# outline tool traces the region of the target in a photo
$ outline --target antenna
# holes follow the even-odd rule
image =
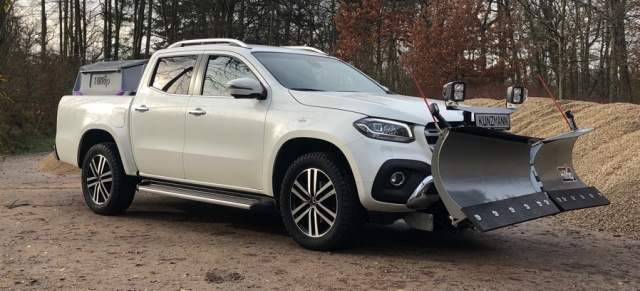
[[[573,130],[577,129],[573,127],[569,120],[567,116],[563,111],[558,103],[556,99],[539,73],[537,75],[539,79],[542,83],[548,94],[552,99],[556,106],[558,110],[565,120],[570,129]]]
[[[405,67],[409,73],[413,81],[419,92],[425,103],[434,122],[434,124],[438,132],[441,133],[442,131],[436,119],[426,98],[415,76],[401,51],[401,50],[398,49],[398,53],[400,56],[402,60]]]

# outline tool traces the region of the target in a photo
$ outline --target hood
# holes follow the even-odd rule
[[[417,124],[424,125],[432,121],[428,108],[422,98],[401,95],[389,94],[379,94],[356,92],[316,92],[298,91],[290,90],[291,95],[299,102],[304,105],[331,108],[359,113],[369,116],[389,119]],[[428,99],[429,104],[435,103],[439,106],[442,116],[448,121],[463,121],[462,112],[457,110],[447,110],[444,101]]]

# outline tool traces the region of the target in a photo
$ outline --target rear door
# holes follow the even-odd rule
[[[198,54],[183,54],[179,55],[169,55],[159,57],[154,69],[152,78],[147,86],[141,86],[132,106],[131,117],[131,137],[134,157],[141,175],[182,179],[185,177],[184,172],[182,154],[184,143],[185,118],[193,84],[193,75],[199,58]]]
[[[184,154],[184,166],[186,179],[216,186],[248,190],[262,189],[263,148],[264,138],[264,124],[271,97],[265,100],[249,99],[237,99],[229,95],[226,88],[227,81],[239,78],[252,78],[266,84],[259,76],[253,66],[243,56],[230,54],[214,54],[204,56],[202,62],[202,77],[198,81],[196,92],[192,97],[187,109]]]

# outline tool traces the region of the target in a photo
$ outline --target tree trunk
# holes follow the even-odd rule
[[[603,96],[609,103],[613,102],[611,96],[610,87],[611,81],[610,83],[611,71],[610,73],[611,63],[610,52],[609,52],[611,40],[611,35],[610,28],[605,24],[605,32],[604,36],[603,43],[600,55],[600,63],[602,78],[601,93],[602,91]]]
[[[225,10],[224,9],[225,15],[225,33],[224,37],[230,38],[234,36],[233,29],[234,13],[235,7],[235,3],[236,2],[228,0],[230,1],[225,1],[225,6],[224,4]]]
[[[64,38],[63,40],[64,30],[62,18],[63,16],[63,7],[62,0],[58,0],[58,7],[59,27],[59,32],[60,30],[59,37],[59,52],[61,57],[64,57],[63,52],[63,46]],[[0,26],[2,26],[1,23]]]
[[[337,30],[335,20],[334,22],[333,19],[330,21],[329,42],[329,53],[333,52],[334,50],[334,46],[338,38],[338,32]],[[337,0],[331,0],[330,10],[330,14],[332,17],[337,14],[336,8],[336,4]]]
[[[140,31],[138,26],[140,22],[138,18],[139,17],[139,13],[138,12],[139,8],[142,4],[141,0],[134,0],[133,3],[133,12],[134,10],[132,22],[133,22],[133,29],[132,50],[132,55],[133,59],[138,59],[139,57],[139,53],[140,51],[137,46],[138,42],[138,39],[142,37],[141,36],[139,32]]]
[[[3,45],[5,38],[4,24],[6,20],[6,14],[8,10],[3,9],[6,2],[0,0],[0,48]]]
[[[612,29],[612,46],[611,53],[613,74],[617,89],[615,93],[617,101],[627,102],[631,101],[630,92],[630,74],[628,64],[628,55],[625,34],[625,25],[624,21],[626,6],[626,0],[611,0],[612,17],[610,26]]]
[[[119,0],[115,0],[114,3],[114,7],[113,7],[115,11],[114,17],[115,23],[114,22],[115,28],[115,34],[113,48],[113,57],[114,61],[119,59],[120,41],[119,43],[120,35],[120,31],[122,20],[122,12],[124,4],[125,3],[122,3],[118,4]]]
[[[82,59],[82,63],[86,62],[87,58],[86,54],[87,48],[87,21],[86,14],[87,16],[86,9],[86,0],[83,0],[83,7],[82,20],[83,24],[82,35],[82,53],[81,51]]]
[[[45,0],[41,0],[41,37],[40,41],[41,49],[41,61],[44,62],[44,59],[46,55],[46,45],[47,39],[46,41],[47,31],[47,20],[46,9]],[[4,11],[3,6],[0,10]]]
[[[172,3],[172,9],[171,20],[172,18],[171,25],[171,30],[169,39],[169,43],[171,44],[177,42],[178,22],[178,17],[179,17],[177,12],[178,4],[178,0],[173,0]]]
[[[274,45],[274,29],[276,28],[276,24],[275,7],[273,7],[277,4],[273,4],[273,0],[271,3],[270,20],[270,22],[268,36],[268,45]]]
[[[112,56],[111,51],[112,53],[111,44],[111,0],[106,0],[104,10],[104,17],[103,34],[104,44],[103,48],[104,52],[104,60],[111,60]]]
[[[144,29],[144,19],[145,5],[146,5],[144,0],[141,0],[139,6],[138,14],[137,18],[138,22],[136,25],[137,29],[137,33],[138,37],[135,44],[136,50],[135,49],[136,59],[140,58],[141,53],[142,49],[142,40]]]
[[[239,39],[244,41],[245,35],[245,2],[246,1],[242,0],[240,2],[240,6],[238,24],[239,22],[238,29],[238,35]]]
[[[80,58],[81,54],[80,52],[83,41],[82,42],[81,23],[81,13],[80,0],[75,0],[75,28],[74,33],[75,37],[74,50],[74,55],[76,59]]]
[[[64,43],[63,47],[63,51],[61,54],[65,57],[69,56],[68,55],[69,35],[68,30],[69,32],[68,21],[69,14],[68,11],[69,6],[68,4],[70,0],[61,0],[64,1],[64,9],[63,7],[64,13],[64,17],[62,18],[64,23],[64,28],[62,32],[64,36],[63,37],[64,41],[62,42]]]
[[[147,18],[146,37],[145,54],[145,58],[149,58],[150,56],[150,43],[151,35],[152,15],[153,0],[149,0],[149,4],[147,13]]]
[[[75,45],[76,41],[75,28],[75,9],[74,11],[75,1],[73,0],[68,0],[69,2],[69,9],[68,14],[69,20],[68,25],[69,25],[68,29],[69,45],[68,50],[69,48],[69,55],[71,56],[75,56]]]

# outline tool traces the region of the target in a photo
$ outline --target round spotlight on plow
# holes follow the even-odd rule
[[[406,180],[405,177],[404,173],[400,172],[395,172],[390,176],[390,180],[389,180],[391,185],[398,187],[404,184],[405,180]]]

